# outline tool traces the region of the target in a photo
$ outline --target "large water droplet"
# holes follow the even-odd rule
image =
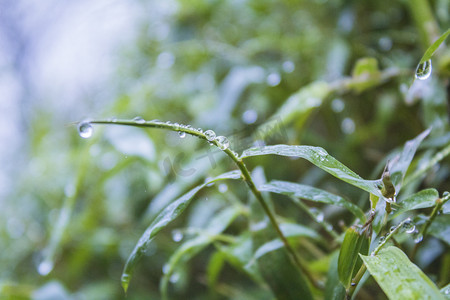
[[[208,141],[213,141],[216,137],[216,135],[214,131],[212,130],[208,130],[204,132],[205,135]]]
[[[431,59],[419,64],[416,69],[415,76],[417,79],[421,80],[425,80],[430,77],[432,70],[432,66]]]
[[[226,137],[224,136],[218,136],[216,139],[216,141],[220,144],[218,145],[221,150],[225,150],[229,148],[230,144],[230,143]]]
[[[219,192],[221,193],[225,193],[228,189],[228,188],[227,184],[223,183],[221,183],[218,187]]]
[[[48,260],[45,260],[41,262],[38,267],[38,271],[40,275],[45,276],[51,272],[53,268],[53,262],[52,262]]]
[[[184,132],[180,132],[182,131],[178,132],[178,134],[180,138],[185,138],[186,137],[186,133]]]
[[[422,242],[423,238],[423,235],[422,234],[418,234],[416,238],[414,239],[414,243],[417,243],[415,244]]]
[[[89,138],[92,136],[93,132],[93,128],[90,122],[85,121],[78,124],[78,130],[80,137],[85,138]]]
[[[172,237],[173,241],[178,242],[180,242],[183,238],[184,237],[182,232],[179,230],[173,230],[172,233]]]
[[[135,123],[140,124],[144,124],[145,122],[146,121],[142,118],[138,116],[139,117],[135,117],[133,120]]]

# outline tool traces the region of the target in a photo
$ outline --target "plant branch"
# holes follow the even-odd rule
[[[237,153],[231,150],[228,146],[224,147],[217,139],[209,139],[201,129],[196,129],[190,126],[177,124],[179,123],[164,122],[156,120],[150,121],[140,120],[98,120],[86,121],[87,123],[94,124],[120,125],[137,127],[158,128],[189,134],[191,135],[207,141],[220,149],[235,162],[241,172],[243,178],[253,194],[262,207],[279,237],[283,243],[290,257],[295,265],[300,268],[310,281],[316,288],[322,288],[321,284],[315,279],[306,267],[302,264],[295,251],[291,246],[279,226],[274,215],[264,200],[260,191],[256,187],[250,174],[242,159],[239,158]]]

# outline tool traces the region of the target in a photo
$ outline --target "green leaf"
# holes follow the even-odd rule
[[[362,263],[363,262],[358,262],[360,259],[358,255],[360,253],[367,254],[370,242],[367,236],[365,231],[352,227],[347,229],[340,251],[338,261],[338,271],[339,279],[346,289],[348,289],[354,276],[358,270]]]
[[[428,233],[440,239],[448,245],[450,246],[450,215],[446,214],[442,215],[438,215],[433,221],[428,229]]]
[[[330,263],[327,276],[327,280],[325,288],[325,292],[324,299],[327,300],[342,300],[345,298],[346,292],[345,288],[341,283],[339,279],[338,272],[338,262],[339,252],[334,252],[336,253],[332,254]]]
[[[425,52],[420,61],[419,64],[431,59],[431,58],[442,43],[443,43],[450,33],[450,29],[449,29],[437,39]]]
[[[218,176],[194,188],[173,202],[162,211],[149,226],[141,237],[129,257],[125,265],[121,280],[123,287],[126,293],[135,267],[139,260],[144,254],[149,245],[158,232],[179,216],[181,214],[182,214],[196,194],[200,190],[206,186],[219,180],[230,179],[237,179],[241,178],[241,173],[238,171],[231,171]]]
[[[420,144],[426,136],[430,133],[431,129],[427,129],[415,138],[406,142],[402,152],[400,155],[393,159],[390,165],[389,172],[390,170],[390,178],[395,187],[396,194],[400,191],[400,190],[404,176],[405,176],[406,172],[410,165],[416,151]]]
[[[186,242],[178,248],[176,252],[172,254],[167,264],[167,268],[160,283],[160,289],[164,299],[167,299],[167,290],[170,279],[176,267],[182,260],[186,261],[190,259],[210,244],[214,240],[215,236],[219,234],[225,230],[239,214],[239,210],[234,207],[229,207],[217,214],[209,223],[206,227],[206,233],[199,236]]]
[[[448,284],[440,290],[441,294],[444,295],[445,299],[450,299],[450,283]]]
[[[364,262],[368,270],[388,297],[390,299],[444,299],[438,288],[417,266],[410,261],[403,251],[396,247],[391,246],[383,249],[375,256],[368,256],[360,255]]]
[[[260,191],[267,191],[280,194],[297,197],[307,200],[317,202],[335,205],[346,208],[353,214],[363,222],[365,222],[365,216],[363,211],[359,207],[347,200],[341,197],[317,188],[312,187],[305,185],[290,182],[282,181],[272,181],[259,187]]]
[[[405,212],[412,210],[424,208],[432,207],[436,205],[436,201],[439,197],[439,194],[437,190],[433,188],[429,188],[431,189],[426,189],[418,192],[408,197],[399,203],[399,208],[391,218],[394,218],[399,215]]]
[[[244,151],[241,158],[245,158],[254,156],[267,155],[271,154],[292,157],[299,157],[307,160],[332,175],[342,180],[377,196],[382,197],[381,192],[378,186],[381,184],[381,180],[365,180],[326,152],[323,148],[311,146],[279,145],[275,145],[271,146],[267,146],[258,148],[251,148]]]

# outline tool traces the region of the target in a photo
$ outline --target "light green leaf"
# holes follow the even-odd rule
[[[340,253],[336,252],[332,254],[329,267],[327,276],[327,280],[325,288],[325,292],[324,299],[327,300],[343,300],[345,297],[346,291],[344,287],[341,283],[339,279],[338,272],[338,257]]]
[[[282,181],[272,181],[259,187],[260,191],[265,191],[292,196],[300,198],[311,201],[335,205],[346,208],[353,214],[362,221],[365,222],[365,216],[363,211],[359,207],[347,200],[341,197],[317,188],[312,187],[305,185],[290,182]]]
[[[446,299],[450,299],[450,283],[448,284],[440,290],[441,294],[443,294],[445,298]]]
[[[425,52],[420,61],[419,64],[431,59],[431,58],[442,43],[443,43],[450,33],[450,29],[449,29],[437,39]]]
[[[398,248],[392,246],[383,249],[375,256],[368,256],[360,255],[369,272],[375,279],[389,299],[430,299],[436,300],[444,298],[434,283],[414,264],[409,260],[405,253]]]
[[[196,194],[200,190],[206,186],[219,180],[230,179],[237,179],[241,178],[241,173],[238,171],[231,171],[218,176],[194,188],[173,202],[162,211],[149,226],[141,237],[129,257],[125,265],[121,280],[123,287],[126,293],[133,272],[136,265],[139,260],[144,254],[149,245],[158,232],[179,216],[181,214],[182,214]]]
[[[436,205],[436,201],[439,197],[438,191],[433,188],[429,188],[431,189],[426,189],[418,192],[408,197],[399,203],[400,207],[391,218],[395,218],[398,215],[407,211],[424,208],[432,207]]]
[[[370,241],[365,232],[360,229],[352,227],[347,229],[340,251],[338,261],[338,271],[339,279],[347,290],[350,286],[352,279],[358,270],[362,263],[359,258],[358,254],[360,253],[367,254],[369,246]]]
[[[450,215],[448,214],[443,214],[445,215],[440,215],[436,216],[436,217],[431,224],[428,230],[428,233],[440,239],[448,245],[450,246]]]
[[[275,155],[294,157],[299,157],[307,160],[332,175],[342,180],[377,196],[382,197],[379,187],[381,180],[364,180],[357,174],[330,155],[321,147],[308,146],[282,145],[274,145],[272,146],[268,146],[256,148],[251,148],[244,151],[241,158],[245,158],[255,156],[274,154]]]
[[[430,133],[431,129],[427,129],[415,138],[406,142],[402,152],[397,158],[393,160],[389,169],[390,175],[391,180],[395,187],[396,192],[398,193],[401,187],[403,179],[406,173],[406,172],[410,165],[416,151],[420,144],[426,136]]]

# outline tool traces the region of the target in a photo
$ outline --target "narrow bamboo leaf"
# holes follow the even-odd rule
[[[343,300],[345,297],[346,291],[344,287],[341,283],[339,279],[338,272],[338,261],[339,253],[335,252],[331,257],[330,263],[327,276],[327,280],[325,288],[325,292],[324,299],[327,300]]]
[[[268,146],[257,148],[251,148],[244,151],[241,158],[245,158],[255,156],[274,154],[275,155],[294,157],[299,157],[307,160],[332,175],[342,180],[377,196],[382,197],[379,187],[381,180],[365,180],[343,164],[327,153],[323,148],[310,146],[280,145],[274,145],[272,146]]]
[[[182,260],[186,261],[190,259],[209,245],[214,239],[214,237],[224,231],[239,214],[239,211],[234,207],[230,207],[223,210],[212,219],[206,227],[206,234],[201,234],[197,237],[186,242],[181,246],[177,250],[170,258],[161,281],[160,288],[163,299],[167,299],[168,286],[170,279],[173,274],[176,267]]]
[[[260,191],[265,191],[292,196],[300,198],[311,201],[335,205],[346,208],[353,214],[362,221],[365,222],[365,216],[363,211],[359,207],[347,200],[341,197],[317,188],[312,187],[305,185],[290,182],[282,181],[272,181],[259,187]]]
[[[416,265],[411,262],[403,251],[396,247],[391,246],[383,249],[375,256],[368,256],[360,255],[370,273],[378,283],[389,299],[445,299],[436,286]]]
[[[443,43],[450,33],[450,29],[449,29],[437,39],[425,52],[419,63],[422,63],[430,59],[438,48]]]
[[[242,174],[238,171],[231,171],[218,176],[194,188],[173,202],[162,211],[149,226],[141,237],[129,257],[125,265],[121,280],[123,287],[126,293],[134,269],[137,263],[142,256],[157,233],[180,215],[187,207],[198,191],[206,186],[219,180],[230,179],[239,179]]]
[[[445,214],[443,215],[438,215],[433,221],[430,226],[428,230],[428,233],[440,239],[448,245],[450,246],[450,216],[449,214]]]
[[[418,192],[408,197],[399,203],[399,208],[392,217],[393,219],[400,214],[408,211],[418,209],[432,207],[436,205],[436,201],[439,197],[438,191],[433,188],[429,188],[431,189],[426,189]]]
[[[356,273],[361,265],[361,262],[358,263],[359,258],[358,254],[360,253],[367,254],[368,250],[369,239],[366,235],[366,233],[359,229],[352,227],[347,229],[340,251],[338,261],[338,271],[339,279],[346,289],[350,288],[351,281],[353,277]]]
[[[426,136],[430,133],[431,129],[427,129],[415,138],[406,142],[402,152],[398,157],[393,160],[389,169],[390,173],[390,178],[395,187],[396,194],[398,193],[401,187],[403,179],[406,173],[406,172],[410,165],[416,151],[420,144]]]

